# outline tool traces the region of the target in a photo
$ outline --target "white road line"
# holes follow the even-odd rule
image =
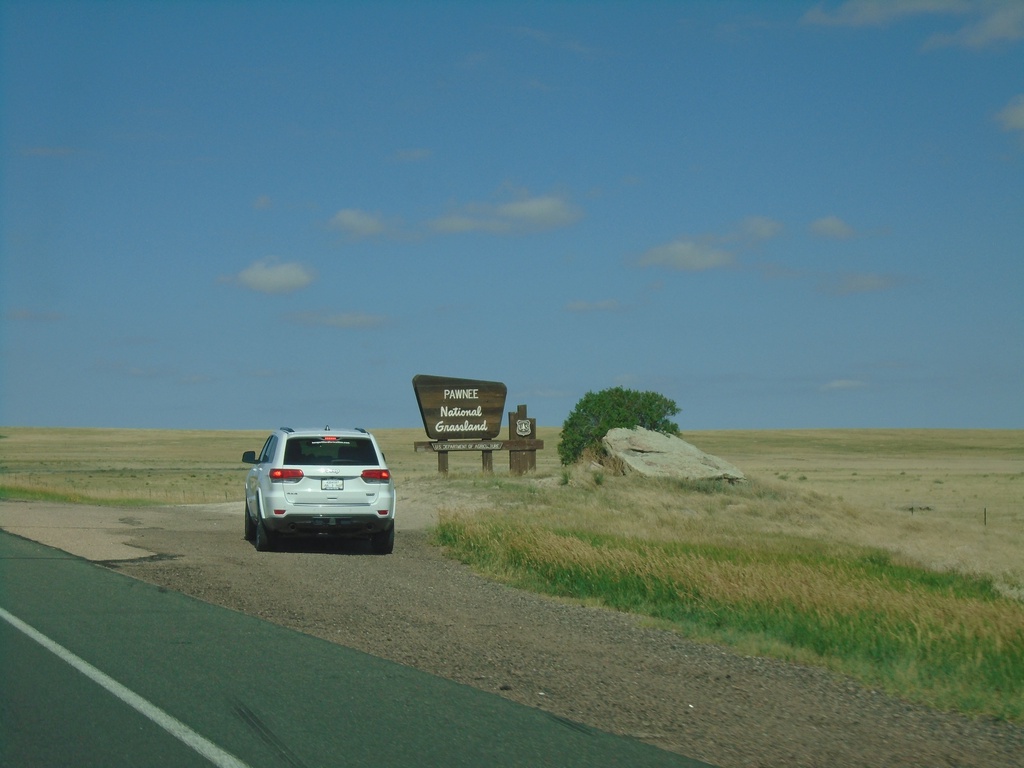
[[[250,768],[248,765],[192,730],[186,725],[86,662],[5,610],[0,607],[0,617],[71,666],[149,719],[219,768]]]

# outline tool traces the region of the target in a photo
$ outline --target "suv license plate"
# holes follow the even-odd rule
[[[344,489],[344,479],[321,479],[321,490],[328,491],[339,491]]]

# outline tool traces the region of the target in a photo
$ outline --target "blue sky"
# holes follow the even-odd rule
[[[2,2],[2,200],[0,425],[240,429],[327,423],[380,429],[421,425],[410,379],[419,374],[498,380],[508,385],[507,411],[523,402],[543,426],[559,426],[584,393],[614,386],[656,391],[677,401],[682,430],[842,427],[1024,428],[1024,4],[1013,0],[856,0],[849,2],[342,3],[314,2]]]

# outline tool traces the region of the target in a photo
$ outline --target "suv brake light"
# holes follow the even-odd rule
[[[300,469],[276,468],[270,470],[269,475],[270,479],[274,481],[300,479],[304,477],[304,472]]]
[[[361,476],[364,481],[386,482],[390,480],[391,477],[389,469],[367,469],[362,472]]]

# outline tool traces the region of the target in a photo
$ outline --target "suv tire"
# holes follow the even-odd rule
[[[272,551],[274,542],[272,537],[261,517],[257,521],[255,529],[255,546],[256,550],[261,552]]]
[[[395,540],[395,528],[393,524],[387,531],[381,531],[372,535],[371,540],[371,548],[374,553],[380,555],[387,555],[393,553]]]
[[[249,511],[248,504],[245,502],[244,509],[244,536],[245,540],[251,542],[256,539],[256,526],[253,521]]]

